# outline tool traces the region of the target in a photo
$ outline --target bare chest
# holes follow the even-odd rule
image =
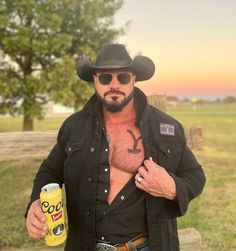
[[[125,172],[131,173],[135,173],[142,163],[144,159],[144,150],[143,143],[139,129],[134,125],[134,120],[126,122],[116,125],[108,125],[106,126],[108,142],[109,142],[109,161],[110,167],[121,170]]]

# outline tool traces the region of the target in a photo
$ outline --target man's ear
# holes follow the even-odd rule
[[[97,80],[97,79],[96,75],[93,75],[94,84],[96,82]]]

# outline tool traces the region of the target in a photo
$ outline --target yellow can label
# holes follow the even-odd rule
[[[67,235],[65,224],[65,217],[62,198],[62,192],[59,186],[58,185],[53,183],[43,187],[40,195],[41,205],[42,210],[46,217],[46,222],[48,229],[48,231],[45,237],[45,241],[46,245],[50,246],[54,246],[62,244],[66,239]]]

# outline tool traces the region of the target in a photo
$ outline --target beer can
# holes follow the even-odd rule
[[[48,228],[48,229],[47,233],[45,237],[45,241],[46,245],[51,246],[56,246],[61,244],[65,241],[67,237],[67,233],[65,225],[65,214],[63,206],[62,194],[62,190],[61,189],[57,183],[50,183],[50,184],[43,186],[41,190],[40,196],[41,206],[42,210],[46,217],[46,224]]]

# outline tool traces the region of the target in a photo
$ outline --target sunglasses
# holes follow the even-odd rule
[[[120,84],[125,85],[129,84],[131,81],[132,74],[130,73],[114,73],[116,74],[108,73],[100,73],[95,75],[98,77],[98,80],[101,85],[106,85],[110,84],[110,83],[112,80],[114,75],[115,75]]]

